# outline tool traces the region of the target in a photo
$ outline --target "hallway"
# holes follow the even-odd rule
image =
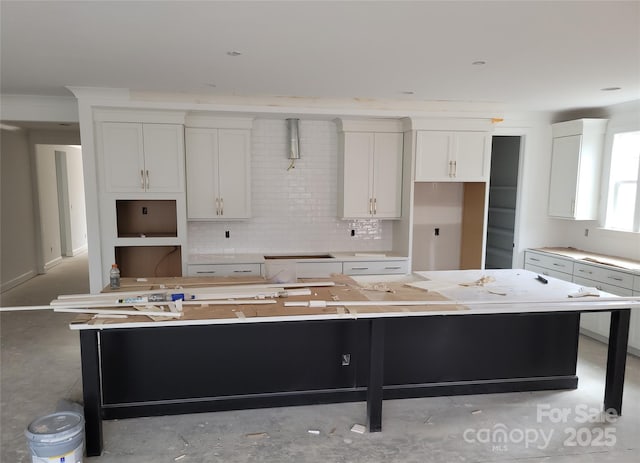
[[[89,292],[88,254],[86,252],[74,257],[64,257],[60,263],[53,267],[45,274],[39,275],[23,283],[0,294],[0,307],[47,305],[60,294],[76,294]]]

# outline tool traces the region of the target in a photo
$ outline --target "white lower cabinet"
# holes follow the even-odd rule
[[[210,276],[220,277],[237,276],[261,276],[261,267],[259,263],[253,263],[251,264],[212,264],[188,265],[188,276],[199,276],[203,277]]]
[[[396,261],[392,260],[387,260],[383,261],[345,261],[343,264],[343,273],[346,275],[374,275],[378,274],[382,275],[387,274],[404,274],[408,272],[408,262],[405,260],[400,260]]]
[[[298,261],[296,264],[296,274],[297,278],[327,278],[334,274],[341,274],[343,269],[343,265],[341,261],[321,262],[310,262]]]
[[[594,287],[601,291],[624,297],[640,295],[640,276],[631,271],[625,271],[601,264],[588,262],[551,254],[535,250],[526,250],[525,255],[525,269],[574,283],[586,287]],[[580,323],[581,331],[587,335],[603,341],[609,338],[610,313],[606,312],[582,313]],[[633,309],[631,315],[629,342],[629,351],[640,356],[640,310]]]
[[[554,256],[544,253],[526,250],[525,255],[525,269],[547,276],[549,276],[570,282],[572,281],[574,264],[572,259],[565,258]]]

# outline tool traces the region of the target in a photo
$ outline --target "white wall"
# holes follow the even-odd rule
[[[464,185],[460,183],[438,183],[416,182],[414,188],[414,205],[412,265],[414,271],[433,270],[454,270],[460,268],[460,247],[462,232],[462,218]],[[435,235],[435,228],[439,228],[439,236]]]
[[[555,233],[555,241],[549,244],[561,246],[569,246],[594,252],[640,260],[640,233],[624,232],[609,230],[600,227],[604,222],[604,213],[606,205],[606,178],[604,178],[602,184],[600,207],[601,221],[577,221],[554,219]],[[605,177],[609,174],[606,166],[609,160],[612,141],[611,133],[620,130],[640,130],[640,101],[636,101],[588,112],[566,114],[556,117],[557,121],[569,120],[584,117],[601,117],[609,119],[605,144],[604,162],[601,171]],[[584,234],[588,228],[588,237]]]
[[[349,251],[390,251],[392,246],[392,226],[390,221],[368,220],[341,220],[337,218],[337,170],[338,156],[337,127],[333,121],[300,120],[300,145],[301,159],[297,160],[294,168],[288,171],[286,124],[284,120],[255,119],[252,131],[252,218],[247,221],[214,223],[202,222],[190,222],[188,228],[189,253],[270,253]],[[230,231],[230,239],[223,238],[226,230]],[[356,236],[352,237],[349,232],[356,229]]]
[[[40,216],[40,222],[41,238],[40,243],[43,259],[44,267],[46,269],[58,262],[61,258],[61,243],[56,173],[55,156],[55,149],[53,145],[35,145],[36,178]]]
[[[87,228],[85,202],[82,151],[79,146],[67,146],[63,148],[66,152],[69,206],[71,249],[72,255],[75,255],[86,250],[87,246]]]
[[[43,259],[46,269],[57,262],[63,256],[73,256],[87,249],[87,234],[82,157],[82,151],[79,146],[61,145],[37,144],[35,149],[37,184],[41,233],[41,242]],[[62,194],[68,202],[61,212],[60,207],[58,185],[59,180],[64,190]],[[56,151],[64,153],[62,163],[56,165],[55,155]],[[66,221],[63,227],[66,236],[61,237],[60,219]],[[66,243],[66,248],[62,248],[62,243]]]
[[[1,194],[0,241],[1,245],[0,268],[0,286],[3,291],[12,287],[36,275],[37,271],[37,260],[35,246],[36,238],[31,177],[31,166],[28,133],[24,130],[12,131],[2,130],[0,134],[1,144],[0,178]]]

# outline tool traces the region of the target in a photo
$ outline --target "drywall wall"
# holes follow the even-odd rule
[[[82,149],[78,146],[65,146],[67,170],[69,209],[71,247],[70,251],[72,256],[84,251],[87,249],[87,229],[84,186],[83,168],[82,159]]]
[[[41,247],[44,266],[45,270],[61,260],[61,243],[56,173],[56,169],[54,149],[52,145],[36,145],[35,150],[36,172],[36,180],[38,196],[41,238],[39,243]]]
[[[601,221],[577,221],[554,219],[555,237],[554,245],[563,246],[569,246],[594,252],[640,260],[640,233],[624,232],[601,228],[601,224],[604,224],[606,201],[606,195],[601,194],[600,211]],[[575,112],[556,117],[560,120],[568,120],[586,117],[600,117],[609,119],[605,141],[605,150],[603,158],[603,167],[601,171],[603,175],[601,186],[602,192],[606,191],[608,171],[607,165],[609,161],[612,142],[612,133],[620,131],[627,131],[640,130],[640,101],[626,103],[588,112]]]
[[[73,256],[87,249],[87,234],[82,157],[82,151],[80,146],[35,144],[37,181],[42,250],[45,269],[57,262],[61,256]]]
[[[392,246],[392,226],[390,221],[368,220],[341,220],[337,218],[337,168],[338,156],[337,127],[333,121],[300,120],[300,159],[296,161],[295,168],[288,170],[286,124],[284,120],[266,119],[256,119],[253,124],[251,169],[252,183],[252,218],[246,221],[224,222],[190,222],[188,228],[189,253],[271,253],[344,251],[389,251]],[[230,231],[230,238],[225,238],[225,231]],[[351,230],[355,230],[355,236],[351,237]]]
[[[0,288],[4,291],[21,283],[36,275],[37,271],[35,244],[35,223],[33,211],[33,202],[31,176],[31,166],[28,133],[24,130],[11,131],[3,129],[0,133],[1,146],[0,173],[1,200],[0,235],[1,250],[0,265]]]
[[[414,200],[412,264],[414,271],[443,270],[454,270],[460,268],[460,247],[462,232],[463,190],[464,185],[460,183],[440,183],[416,182],[414,186]]]

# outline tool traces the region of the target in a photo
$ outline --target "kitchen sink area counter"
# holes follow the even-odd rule
[[[409,270],[409,261],[408,257],[392,253],[378,252],[327,252],[323,253],[291,253],[253,254],[193,254],[189,256],[188,269],[188,276],[253,276],[261,275],[269,278],[271,267],[289,267],[291,273],[295,270],[295,277],[300,278],[321,278],[342,273],[349,275],[370,275],[407,274]]]

